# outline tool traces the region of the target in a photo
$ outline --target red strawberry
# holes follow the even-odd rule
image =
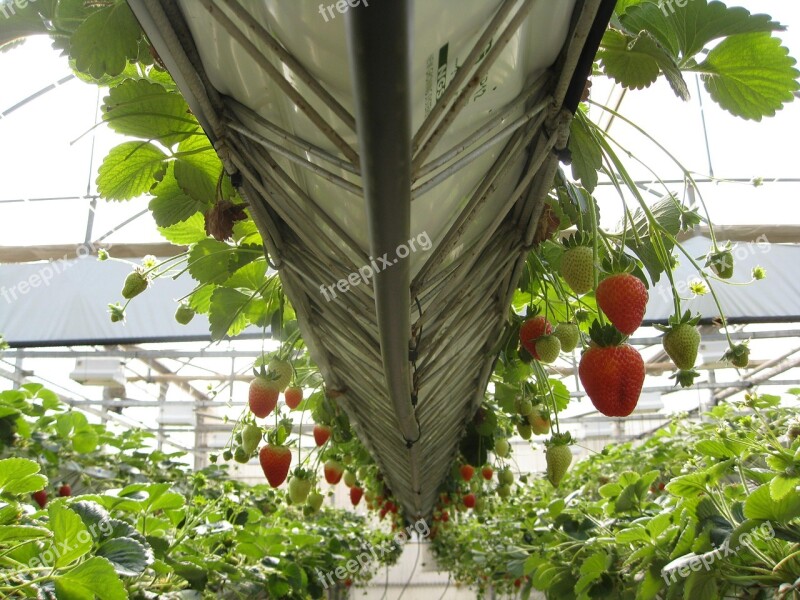
[[[449,512],[447,511],[443,511],[441,515],[441,521],[447,523],[445,522],[449,522],[450,517],[449,516]]]
[[[474,474],[475,470],[473,466],[468,464],[460,466],[460,473],[463,480],[467,482],[470,481]]]
[[[286,480],[292,460],[292,454],[289,448],[284,446],[276,446],[271,444],[262,447],[259,453],[259,458],[262,469],[269,483],[273,488],[277,488]]]
[[[279,395],[279,390],[273,383],[266,379],[261,377],[256,377],[250,382],[248,403],[251,411],[256,417],[264,418],[270,414],[276,407]]]
[[[284,393],[284,399],[287,406],[291,409],[296,409],[302,401],[303,397],[303,390],[299,387],[293,386],[286,389]]]
[[[342,477],[344,470],[343,465],[337,461],[330,458],[324,465],[324,475],[327,482],[332,485],[338,484]]]
[[[595,341],[582,356],[579,365],[579,376],[587,394],[598,411],[607,416],[625,417],[632,413],[636,406],[645,378],[645,369],[643,359],[637,350],[627,344],[601,346]],[[593,337],[603,329],[597,326],[597,332],[593,331]]]
[[[68,484],[64,483],[59,487],[58,494],[61,497],[69,497],[72,495],[71,492],[71,486]]]
[[[48,501],[48,496],[47,492],[43,489],[33,493],[32,496],[35,501],[40,507],[42,509],[44,509]]]
[[[350,499],[353,506],[357,506],[362,498],[364,491],[361,487],[354,486],[350,488]]]
[[[551,334],[553,330],[552,326],[548,320],[543,316],[537,316],[527,320],[521,325],[519,333],[520,341],[522,345],[536,360],[540,359],[536,352],[535,343],[542,336]]]
[[[320,447],[324,445],[328,441],[331,436],[331,427],[323,424],[315,424],[313,430],[313,435],[317,446]]]
[[[463,498],[463,503],[467,508],[472,509],[476,506],[476,497],[474,493],[468,493]]]
[[[627,335],[633,334],[641,324],[644,316],[648,299],[648,293],[643,281],[628,273],[621,273],[613,275],[601,281],[596,290],[597,305],[620,332]]]
[[[493,475],[493,471],[492,467],[488,466],[484,466],[481,471],[481,473],[484,479],[488,481],[492,479]]]

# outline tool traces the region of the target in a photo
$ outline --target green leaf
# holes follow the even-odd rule
[[[766,32],[734,36],[723,41],[710,52],[704,61],[693,70],[701,72],[705,86],[714,101],[734,115],[751,120],[759,121],[766,116],[772,116],[786,104],[794,99],[793,92],[800,89],[797,79],[800,74],[794,67],[796,61],[790,57],[787,49],[781,46],[781,41]]]
[[[106,200],[127,200],[149,192],[155,183],[164,176],[166,155],[158,148],[151,143],[141,142],[126,142],[113,148],[105,158],[98,171],[97,184],[99,194]]]
[[[698,571],[694,571],[687,577],[684,589],[684,596],[685,600],[719,600],[720,596],[714,575],[704,569]]]
[[[26,540],[34,540],[50,536],[50,531],[43,527],[24,525],[4,525],[0,527],[0,544],[12,541],[15,545]]]
[[[139,53],[139,41],[142,36],[142,30],[126,2],[115,2],[89,16],[76,30],[70,39],[70,56],[75,62],[76,70],[89,74],[96,79],[106,74],[113,76],[120,74],[126,68],[128,60],[137,58]]]
[[[734,456],[733,452],[722,442],[718,440],[701,440],[695,444],[695,448],[699,453],[716,458],[730,458]]]
[[[103,118],[112,130],[123,135],[158,141],[167,146],[171,146],[183,140],[199,130],[199,124],[190,112],[187,104],[179,93],[166,90],[163,86],[143,80],[130,79],[111,89],[109,94],[104,100],[104,111]]]
[[[72,441],[73,449],[80,454],[89,454],[95,451],[99,444],[99,437],[96,431],[89,425],[74,432],[72,436]]]
[[[219,178],[223,171],[222,164],[206,136],[197,135],[188,138],[179,144],[174,174],[182,191],[190,196],[195,200],[209,205],[213,204],[217,196],[217,186]]]
[[[616,542],[620,544],[633,544],[637,542],[644,542],[646,543],[650,541],[650,536],[645,528],[640,525],[634,525],[636,526],[629,527],[618,532],[615,537]]]
[[[171,485],[167,483],[160,483],[158,484],[153,484],[147,487],[148,499],[145,503],[145,506],[149,512],[154,512],[158,510],[168,510],[182,508],[185,504],[185,498],[180,494],[171,490]]]
[[[56,556],[55,564],[56,568],[64,568],[86,554],[92,548],[92,538],[82,520],[80,516],[68,508],[62,503],[52,503],[47,507],[50,520],[50,526],[54,535],[53,550]]]
[[[208,237],[205,231],[205,219],[203,213],[197,212],[191,216],[184,220],[165,227],[159,227],[159,231],[166,240],[174,244],[181,245],[190,245],[202,241]]]
[[[596,188],[598,181],[598,172],[602,165],[602,156],[601,149],[586,122],[588,118],[582,111],[578,111],[572,122],[568,147],[571,154],[572,162],[571,166],[573,178],[580,181],[585,189],[591,192]]]
[[[791,477],[784,474],[779,474],[771,480],[769,488],[772,499],[777,501],[783,499],[786,495],[795,491],[798,486],[800,486],[800,478],[796,477]]]
[[[97,598],[101,600],[127,600],[128,595],[122,582],[116,573],[112,564],[106,559],[102,557],[93,557],[71,570],[56,577],[55,581],[56,599],[61,600],[93,600]]]
[[[227,335],[234,336],[241,332],[247,325],[246,309],[251,300],[250,294],[246,294],[230,288],[219,287],[215,289],[212,295],[209,316],[210,328],[212,339],[217,340],[222,339]]]
[[[624,228],[628,229],[626,236],[626,244],[631,250],[642,262],[647,270],[654,285],[659,281],[661,275],[664,271],[664,266],[654,246],[648,218],[640,207],[632,214],[634,226],[638,234],[638,240],[630,229],[630,225],[627,221]],[[669,196],[658,201],[649,208],[656,222],[664,229],[674,236],[680,232],[681,224],[681,207],[673,197]],[[665,250],[669,254],[673,251],[673,245],[662,236],[661,240]]]
[[[41,490],[47,483],[47,477],[38,474],[40,469],[39,465],[35,462],[27,459],[14,457],[0,460],[0,493],[15,494],[25,494]]]
[[[156,187],[154,191],[154,197],[149,204],[149,208],[157,225],[162,228],[172,226],[191,218],[198,214],[203,212],[210,208],[210,201],[200,201],[184,192],[179,185],[175,175],[176,166],[171,165],[165,177]],[[206,237],[204,225],[201,240]],[[200,218],[204,224],[204,219],[201,213]]]
[[[259,289],[264,285],[266,276],[267,266],[266,258],[261,258],[252,262],[237,270],[223,285],[232,288],[242,288],[254,291]]]
[[[626,35],[610,28],[604,36],[602,46],[597,56],[600,60],[606,74],[620,84],[629,89],[644,89],[653,84],[662,71],[679,99],[688,100],[690,96],[688,87],[673,57],[663,48],[652,34],[645,30],[635,35]]]
[[[643,2],[627,9],[620,21],[628,31],[635,33],[645,29],[656,36],[660,43],[670,50],[677,59],[679,55],[685,59],[695,56],[711,42],[724,37],[745,33],[777,31],[784,29],[767,15],[760,14],[752,15],[744,8],[727,6],[720,1],[690,0],[682,6],[673,1],[659,3]]]
[[[142,574],[153,561],[152,551],[136,540],[126,537],[119,537],[108,540],[99,546],[96,555],[106,558],[112,565],[118,575],[132,577]]]
[[[232,273],[229,267],[231,258],[234,248],[228,244],[211,239],[206,239],[196,244],[190,251],[188,267],[190,275],[200,283],[224,283]]]
[[[744,511],[745,517],[749,519],[756,519],[774,521],[789,521],[800,516],[800,494],[789,494],[778,500],[773,500],[770,493],[770,485],[762,485],[753,491],[745,502]]]

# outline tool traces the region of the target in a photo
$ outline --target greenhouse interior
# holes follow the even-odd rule
[[[0,598],[56,600],[345,599],[800,600],[800,156],[791,139],[800,133],[800,5],[783,0],[0,0],[0,168],[5,174],[0,185]]]

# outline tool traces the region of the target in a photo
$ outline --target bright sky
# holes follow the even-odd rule
[[[0,74],[8,84],[0,89],[0,165],[5,176],[0,191],[0,244],[12,245],[78,243],[84,240],[89,204],[86,195],[95,193],[96,168],[109,148],[121,140],[103,126],[93,130],[101,94],[93,87],[74,79],[10,112],[16,104],[70,74],[66,60],[51,49],[47,40],[40,37],[0,56]],[[744,122],[716,108],[703,91],[710,157],[715,175],[720,178],[762,178],[766,180],[800,178],[795,138],[800,131],[800,103],[796,102],[763,123]],[[696,80],[688,80],[694,98],[688,103],[680,102],[662,81],[651,89],[627,94],[621,111],[655,136],[693,171],[707,175],[709,169]],[[721,223],[798,223],[800,183],[779,183],[756,188],[745,184],[711,184],[703,187],[705,197],[712,208],[712,219]],[[737,3],[753,11],[767,12],[789,28],[780,35],[795,56],[800,56],[800,5],[782,0],[741,0]],[[664,178],[679,178],[680,174],[655,148],[618,120],[610,132]],[[120,203],[99,203],[90,237],[95,241],[147,208],[145,200]],[[109,236],[107,242],[160,240],[149,215],[143,215]],[[599,192],[604,223],[614,225],[622,211],[617,196],[608,188]],[[594,84],[593,99],[605,103],[612,87],[602,79]],[[630,161],[629,168],[644,178],[650,175]],[[66,198],[70,200],[45,200],[41,198]],[[598,119],[600,111],[594,108],[593,115]]]

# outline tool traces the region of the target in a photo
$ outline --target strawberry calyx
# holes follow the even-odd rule
[[[563,433],[553,433],[550,438],[550,439],[544,442],[546,447],[555,446],[563,446],[570,445],[574,442],[571,433],[568,431]]]
[[[676,385],[679,385],[684,388],[691,387],[694,383],[695,378],[701,375],[696,369],[678,369],[669,379],[676,379]]]
[[[570,249],[583,246],[590,247],[594,246],[592,237],[585,232],[577,232],[561,241],[565,249]]]
[[[692,315],[690,310],[688,310],[682,315],[678,314],[674,314],[669,317],[667,325],[656,324],[652,326],[662,332],[667,333],[682,325],[698,326],[701,316],[699,313]]]
[[[602,262],[603,271],[609,276],[626,273],[636,274],[633,272],[636,271],[638,266],[636,260],[623,253],[612,257],[605,258]]]
[[[624,335],[611,324],[601,325],[596,319],[590,327],[589,333],[593,347],[609,347],[622,345],[628,336]]]

